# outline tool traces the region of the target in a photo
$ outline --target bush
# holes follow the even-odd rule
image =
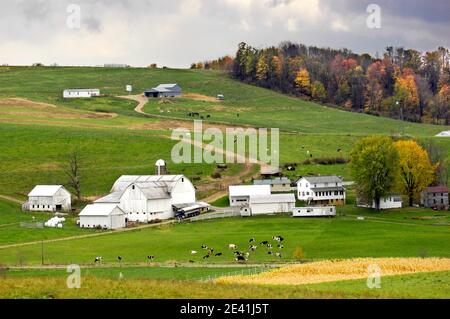
[[[305,255],[302,247],[298,246],[297,246],[294,251],[293,254],[293,258],[297,260],[301,260],[305,259]]]
[[[302,162],[303,165],[309,165],[313,164],[322,165],[328,165],[341,164],[345,164],[349,162],[347,159],[341,157],[338,157],[334,158],[318,158],[308,159]]]

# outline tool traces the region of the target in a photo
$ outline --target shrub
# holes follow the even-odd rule
[[[293,254],[293,258],[297,260],[301,260],[305,259],[305,255],[302,247],[298,246],[297,246],[294,251]]]

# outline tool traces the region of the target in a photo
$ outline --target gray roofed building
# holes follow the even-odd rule
[[[287,192],[291,191],[291,180],[285,177],[281,177],[279,178],[271,179],[255,180],[253,181],[254,185],[270,185],[271,189],[271,191],[276,192]]]
[[[312,184],[333,183],[343,183],[343,181],[340,177],[336,176],[312,176],[310,177],[302,177]]]
[[[182,92],[182,87],[175,83],[171,83],[169,84],[160,84],[157,86],[153,88],[145,90],[144,95],[147,97],[152,97],[156,98],[161,97],[177,97],[181,96]]]

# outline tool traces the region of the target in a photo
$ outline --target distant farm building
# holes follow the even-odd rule
[[[399,195],[391,195],[383,197],[380,200],[380,207],[379,207],[381,210],[402,208],[403,200],[401,196]],[[371,204],[367,203],[367,201],[362,199],[358,199],[357,206],[360,207],[371,208],[375,209],[376,208],[375,201],[371,201],[373,202]]]
[[[66,98],[87,98],[96,97],[100,96],[100,90],[98,89],[67,89],[63,91],[63,97]]]
[[[104,64],[104,67],[107,68],[127,68],[131,67],[127,64],[116,64],[112,63],[114,64]]]
[[[320,206],[316,207],[297,207],[293,209],[293,217],[332,217],[336,216],[336,207],[334,206]]]
[[[450,137],[450,131],[443,131],[436,135],[436,137]]]
[[[182,87],[177,84],[161,84],[156,87],[151,89],[146,90],[144,93],[145,96],[151,98],[172,97],[180,97],[182,94]]]
[[[241,185],[237,186],[229,186],[229,196],[230,206],[238,207],[247,206],[250,200],[250,196],[267,196],[271,195],[271,189],[270,185]]]
[[[251,216],[267,214],[280,213],[287,213],[292,212],[296,202],[295,195],[293,194],[272,194],[268,195],[253,195],[249,196],[248,205],[241,207],[241,216]]]
[[[37,185],[28,195],[28,201],[21,206],[24,211],[35,211],[58,212],[71,212],[71,194],[61,185]]]
[[[297,196],[300,201],[308,202],[308,205],[345,205],[346,197],[346,191],[343,185],[343,180],[337,176],[317,176],[315,177],[302,177],[297,183]]]
[[[434,187],[429,187],[421,192],[421,205],[425,207],[430,208],[441,210],[445,210],[449,208],[449,191],[448,187],[444,186],[438,186]]]
[[[291,180],[287,178],[283,177],[272,179],[254,180],[254,185],[270,185],[272,193],[273,192],[290,192],[291,190]]]
[[[126,227],[126,214],[118,205],[114,204],[92,204],[86,206],[79,215],[80,219],[79,223],[81,228],[90,228],[113,229],[118,229]]]
[[[219,101],[225,100],[225,96],[222,94],[218,94],[217,96],[217,100],[221,100]]]
[[[261,166],[260,173],[264,178],[269,178],[273,176],[279,176],[281,173],[281,171],[279,167],[273,166]]]

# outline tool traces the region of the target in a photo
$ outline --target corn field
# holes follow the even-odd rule
[[[216,279],[216,283],[231,284],[249,284],[290,285],[297,285],[346,280],[367,278],[374,269],[378,269],[380,276],[399,275],[420,272],[429,272],[450,270],[450,258],[361,258],[359,259],[337,260],[329,260],[288,266],[254,275],[245,275],[229,276]]]

